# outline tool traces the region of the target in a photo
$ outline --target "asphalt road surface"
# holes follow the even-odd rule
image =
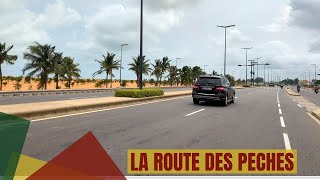
[[[31,96],[27,96],[7,97],[0,97],[0,105],[20,104],[25,103],[43,102],[52,101],[70,100],[81,99],[96,98],[103,97],[107,97],[114,96],[114,92],[100,92],[98,93],[89,93],[71,94],[51,95],[47,95]],[[165,92],[176,91],[190,90],[190,88],[180,88],[178,89],[166,89],[164,90]]]
[[[320,126],[314,118],[310,117],[303,108],[299,108],[284,91],[277,88],[258,88],[237,90],[236,104],[230,104],[227,108],[214,103],[203,103],[199,105],[193,105],[191,97],[184,97],[160,102],[115,109],[107,111],[86,114],[48,120],[32,122],[23,151],[24,154],[47,161],[53,158],[91,130],[124,174],[127,174],[126,164],[127,160],[126,154],[128,149],[291,149],[298,149],[298,175],[320,175]],[[277,93],[279,97],[279,104],[277,98]]]
[[[317,94],[311,89],[307,89],[301,88],[301,90],[299,94],[305,98],[307,100],[317,105],[318,106],[320,106],[320,93],[318,94]],[[291,89],[295,91],[296,93],[297,91],[297,87],[291,87]]]

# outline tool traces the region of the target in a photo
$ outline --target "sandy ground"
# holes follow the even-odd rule
[[[20,84],[22,85],[21,89],[19,90],[37,90],[37,86],[38,82],[33,81],[30,83],[26,83],[22,81]],[[75,85],[70,89],[92,89],[96,88],[95,85],[95,83],[78,84],[78,86],[75,82]],[[17,90],[14,87],[15,81],[7,81],[7,85],[5,87],[3,84],[3,91],[13,91]],[[54,90],[55,88],[55,82],[50,82],[52,83],[48,84],[48,90]],[[128,82],[126,87],[130,87],[129,88],[133,87],[137,87],[137,84]],[[120,83],[118,82],[114,82],[112,85],[113,89],[114,88],[120,87]],[[59,87],[60,85],[61,89],[66,89],[64,85],[65,82],[61,83],[60,81],[59,83]],[[146,87],[156,87],[153,85],[147,84]],[[109,82],[108,87],[109,89],[111,84]],[[104,85],[100,88],[105,88],[105,85]]]

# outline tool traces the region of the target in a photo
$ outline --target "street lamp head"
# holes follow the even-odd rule
[[[217,27],[224,28],[234,27],[235,25],[222,26],[217,25]]]
[[[264,64],[268,66],[271,64],[269,63]]]
[[[238,65],[240,67],[243,65]]]
[[[246,50],[253,49],[253,47],[249,47],[251,48],[240,48]]]
[[[123,44],[120,46],[128,46],[128,44]]]

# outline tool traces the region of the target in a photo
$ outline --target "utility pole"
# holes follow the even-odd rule
[[[252,49],[253,47],[249,48],[242,48],[242,49],[246,50],[246,85],[248,85],[248,72],[247,74],[248,68],[248,63],[247,65],[248,61],[248,50]]]
[[[226,58],[227,52],[226,54],[227,42],[227,34],[226,29],[231,27],[234,27],[236,25],[231,25],[227,26],[218,26],[216,27],[224,28],[225,30],[225,44],[224,59],[224,76],[226,76]]]
[[[121,47],[121,54],[120,67],[120,88],[122,85],[122,59],[123,61],[122,57],[123,59],[122,54],[123,47],[129,45],[127,44],[122,44]]]
[[[143,0],[141,0],[141,6],[140,11],[141,9],[140,16],[140,62],[139,66],[140,64],[139,81],[139,85],[140,91],[143,87],[143,79],[142,75],[143,77],[143,71],[142,73],[143,67]]]

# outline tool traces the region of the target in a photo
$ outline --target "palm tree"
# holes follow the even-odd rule
[[[138,55],[137,57],[133,57],[133,60],[134,62],[128,65],[130,66],[132,66],[128,69],[135,72],[137,79],[137,86],[139,85],[140,73],[140,56]],[[143,56],[142,69],[142,74],[145,75],[150,75],[148,74],[152,72],[152,69],[148,66],[151,64],[148,64],[149,60],[145,60],[145,56]]]
[[[58,58],[55,58],[53,64],[54,72],[55,76],[54,74],[54,80],[56,84],[56,89],[59,89],[59,76],[63,76],[64,74],[64,68],[62,60],[63,61],[62,53],[55,53],[55,56]]]
[[[170,62],[171,62],[168,57],[163,57],[162,61],[161,62],[161,73],[160,80],[160,84],[162,83],[162,79],[164,75],[168,70],[170,66]]]
[[[167,77],[170,85],[173,86],[173,83],[174,85],[177,81],[178,70],[177,70],[176,66],[170,66],[168,70],[168,74]]]
[[[203,76],[203,70],[198,66],[196,66],[192,68],[192,77],[194,83],[202,74]]]
[[[162,64],[161,60],[157,59],[159,60],[155,60],[155,64],[152,64],[153,68],[153,72],[150,74],[156,76],[156,85],[159,85],[159,79],[161,78],[162,74]]]
[[[184,66],[181,71],[181,84],[187,86],[191,84],[192,84],[193,80],[192,73],[192,68],[188,66]]]
[[[8,53],[13,47],[13,45],[7,48],[6,47],[6,43],[1,44],[0,42],[0,91],[2,91],[3,78],[2,73],[2,69],[1,65],[5,62],[11,65],[13,65],[16,60],[17,60],[17,56],[13,55],[8,55]]]
[[[103,55],[103,60],[99,61],[100,60],[94,60],[100,64],[100,70],[99,70],[93,74],[93,78],[94,77],[101,74],[105,72],[106,74],[106,88],[108,88],[108,81],[109,79],[108,77],[110,74],[111,78],[111,89],[112,87],[112,77],[114,76],[112,72],[114,68],[115,69],[118,70],[120,67],[120,61],[114,61],[115,55],[116,54],[110,53],[108,51],[107,56]]]
[[[71,89],[71,83],[74,77],[75,78],[79,78],[81,70],[78,68],[79,64],[74,62],[74,61],[75,60],[70,57],[64,57],[62,61],[62,65],[64,68],[64,73],[62,77],[66,80],[67,80],[67,84],[69,89]]]
[[[34,43],[36,44],[28,47],[29,52],[24,53],[24,60],[25,58],[28,62],[29,61],[22,70],[24,75],[25,71],[33,70],[27,74],[27,77],[31,77],[36,76],[40,78],[40,81],[38,85],[38,89],[47,89],[48,80],[48,76],[53,73],[55,72],[55,62],[57,62],[59,58],[61,58],[60,54],[56,53],[55,52],[55,46],[47,45],[49,44],[42,45],[37,42]]]

